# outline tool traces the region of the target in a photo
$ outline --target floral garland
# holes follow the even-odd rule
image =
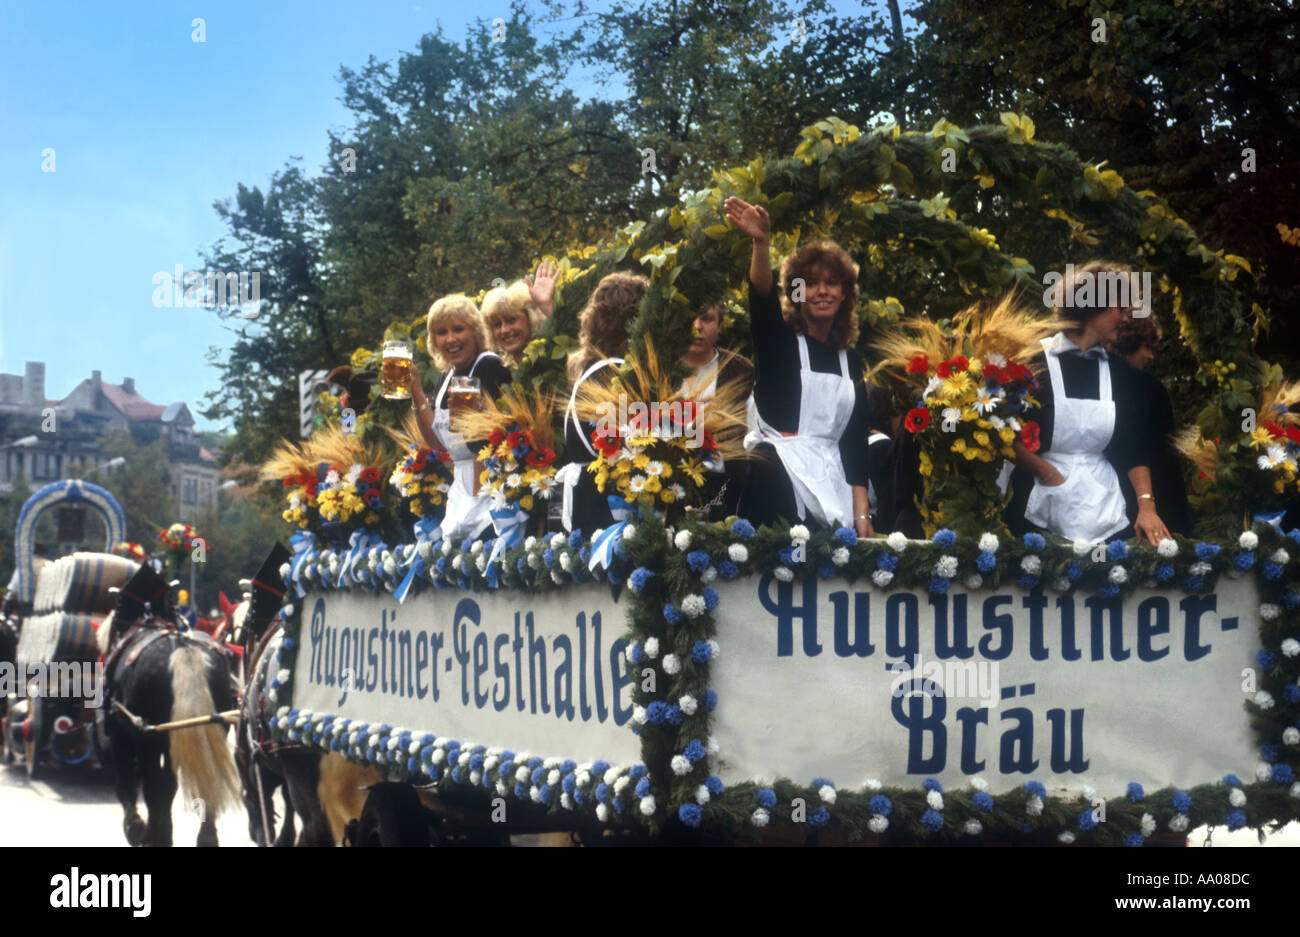
[[[387,766],[395,778],[431,777],[445,784],[487,785],[558,811],[568,809],[560,795],[590,792],[600,820],[635,818],[657,833],[665,822],[759,837],[764,828],[839,830],[851,839],[877,834],[885,842],[949,843],[990,836],[1039,843],[1141,844],[1161,829],[1180,834],[1197,825],[1261,828],[1300,817],[1300,571],[1291,554],[1300,548],[1300,531],[1285,536],[1264,524],[1226,544],[1169,539],[1156,546],[1054,541],[1033,533],[1017,541],[988,532],[973,538],[940,529],[930,542],[909,541],[900,534],[860,541],[849,529],[811,533],[805,526],[756,530],[744,520],[671,529],[652,516],[628,526],[608,570],[588,569],[591,541],[578,532],[529,539],[505,553],[500,581],[484,574],[492,541],[439,542],[430,548],[431,565],[423,581],[435,588],[545,590],[600,580],[626,587],[635,598],[629,605],[628,662],[637,670],[632,721],[642,740],[642,772],[624,769],[601,792],[591,768],[580,782],[583,766],[502,759],[488,769],[489,750],[388,726],[351,726],[326,715],[281,708],[277,725],[283,738],[325,745],[359,760]],[[1134,782],[1122,796],[1108,798],[1106,822],[1096,823],[1093,791],[1057,798],[1032,778],[1016,791],[995,795],[976,777],[968,790],[946,791],[932,778],[916,788],[886,787],[869,779],[860,791],[842,790],[830,780],[757,779],[727,788],[710,769],[719,747],[710,734],[710,717],[719,699],[709,685],[709,665],[725,651],[716,634],[717,582],[767,572],[786,582],[800,575],[870,581],[875,590],[920,589],[943,595],[956,580],[971,590],[1005,585],[1121,596],[1140,586],[1201,594],[1212,592],[1221,576],[1258,575],[1262,595],[1258,690],[1248,705],[1262,746],[1252,782],[1229,775],[1219,782],[1146,793]],[[349,585],[335,586],[329,558],[315,560],[324,575],[319,588],[392,589],[386,549],[376,548]],[[799,796],[807,803],[806,826],[799,826],[778,808]],[[631,785],[640,808],[633,810],[625,788]],[[647,668],[654,673],[653,690],[642,677]],[[291,686],[288,669],[279,675],[285,689]]]
[[[318,488],[316,501],[320,517],[323,522],[345,524],[355,520],[370,528],[380,524],[380,510],[385,507],[384,489],[381,483],[382,473],[379,466],[354,463],[345,470],[340,466],[332,464]]]

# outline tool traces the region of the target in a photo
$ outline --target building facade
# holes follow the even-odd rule
[[[98,443],[104,431],[115,427],[127,431],[143,446],[162,439],[167,457],[168,483],[175,503],[170,515],[191,522],[208,507],[216,507],[219,476],[216,454],[200,444],[194,429],[195,422],[186,404],[180,401],[164,407],[141,396],[130,376],[117,385],[103,380],[101,371],[94,371],[61,400],[45,397],[45,363],[27,361],[24,375],[0,374],[0,493],[9,493],[20,471],[33,489],[61,479],[84,477],[95,480],[94,471],[109,461]]]

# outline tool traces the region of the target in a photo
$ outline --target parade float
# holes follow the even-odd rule
[[[810,235],[834,236],[865,262],[862,320],[878,335],[897,330],[918,352],[877,375],[904,401],[922,452],[924,541],[893,534],[861,540],[850,530],[756,529],[741,517],[700,523],[685,509],[693,489],[691,453],[654,454],[671,472],[653,486],[617,487],[638,447],[665,443],[637,427],[593,463],[619,504],[612,529],[557,534],[521,507],[518,484],[498,500],[503,522],[487,540],[452,542],[438,528],[443,458],[416,443],[387,461],[371,447],[398,430],[401,406],[374,405],[331,440],[286,449],[268,474],[284,482],[294,555],[286,567],[285,639],[274,684],[276,737],[379,767],[390,780],[477,805],[509,825],[728,841],[853,841],[924,844],[998,842],[1138,845],[1202,825],[1267,830],[1300,816],[1300,591],[1295,560],[1300,533],[1283,534],[1279,506],[1295,499],[1300,430],[1277,407],[1281,373],[1256,356],[1255,339],[1267,326],[1246,261],[1211,249],[1153,193],[1131,191],[1117,174],[1036,139],[1029,119],[1004,114],[1002,126],[904,133],[891,124],[866,134],[832,119],[808,128],[793,158],[755,161],[606,243],[561,257],[560,299],[515,376],[526,391],[560,385],[577,307],[601,275],[636,264],[652,278],[628,358],[644,363],[651,335],[664,361],[677,360],[701,302],[726,295],[735,320],[749,247],[721,222],[721,199],[732,193],[769,207],[777,252]],[[1185,449],[1200,456],[1191,488],[1198,536],[1144,544],[1009,536],[992,481],[1012,439],[1034,437],[997,408],[1033,392],[1021,362],[988,344],[993,331],[956,314],[973,299],[996,301],[1015,286],[1037,297],[1041,273],[956,209],[995,198],[1063,240],[1154,270],[1160,287],[1148,304],[1196,360],[1185,393],[1200,406]],[[545,448],[503,433],[484,461]],[[421,322],[395,324],[389,337],[419,338]],[[923,309],[934,326],[929,338],[909,314]],[[530,492],[549,489],[542,456]],[[375,353],[359,348],[352,365],[375,367]]]

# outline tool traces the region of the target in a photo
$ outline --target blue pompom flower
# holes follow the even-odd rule
[[[1154,569],[1154,576],[1157,581],[1162,583],[1170,581],[1175,576],[1175,570],[1173,564],[1167,561],[1158,562]]]
[[[1275,783],[1282,784],[1291,784],[1295,779],[1294,771],[1290,765],[1282,762],[1272,764],[1272,779]]]
[[[884,552],[878,556],[876,565],[878,569],[890,572],[896,571],[899,563],[899,557],[892,553]]]
[[[820,806],[818,809],[807,815],[807,821],[811,827],[822,827],[826,825],[830,818],[829,812],[825,806]]]
[[[973,798],[973,804],[979,809],[986,812],[992,810],[994,803],[993,796],[986,791],[980,791],[975,794]]]
[[[1017,578],[1017,585],[1027,590],[1035,588],[1038,584],[1038,577],[1032,575],[1026,572],[1021,572]]]
[[[1088,831],[1094,829],[1097,825],[1097,821],[1092,808],[1086,808],[1079,814],[1077,822],[1080,829],[1084,831]]]
[[[1236,554],[1234,558],[1234,565],[1239,569],[1245,571],[1251,569],[1255,562],[1255,553],[1252,551],[1241,551]]]
[[[719,595],[712,587],[705,587],[702,591],[702,596],[705,602],[706,607],[709,611],[716,609],[719,602]]]
[[[1265,761],[1271,763],[1278,760],[1280,748],[1277,743],[1266,743],[1260,748],[1261,758]]]
[[[683,751],[683,756],[694,765],[706,757],[706,749],[699,739],[692,739],[687,745]]]
[[[956,542],[956,534],[950,529],[945,528],[937,531],[932,539],[934,543],[938,544],[942,549],[951,549]]]
[[[582,529],[574,529],[570,534],[568,540],[568,544],[571,549],[577,550],[583,542]]]
[[[944,594],[948,592],[951,582],[949,579],[937,576],[931,576],[928,586],[928,589],[931,593]]]
[[[1126,847],[1142,847],[1145,841],[1141,833],[1135,832],[1127,835],[1125,842]]]
[[[704,663],[711,659],[712,655],[712,650],[709,644],[703,641],[696,641],[693,646],[691,656],[694,661],[698,663]]]
[[[826,563],[818,564],[817,570],[816,570],[819,577],[823,579],[828,579],[833,578],[836,574],[836,570],[833,565]]]
[[[923,781],[922,787],[926,790],[942,793],[943,789],[941,783],[936,779],[932,778],[928,778]]]
[[[1098,590],[1098,594],[1104,597],[1108,598],[1116,596],[1119,593],[1120,589],[1119,585],[1112,583],[1107,583]]]
[[[1024,535],[1024,544],[1026,548],[1035,551],[1040,551],[1045,548],[1046,543],[1042,535],[1032,532]]]
[[[628,581],[629,588],[636,592],[640,592],[654,575],[652,571],[644,567],[639,567],[630,574]]]
[[[1024,783],[1024,790],[1031,796],[1042,798],[1046,798],[1046,791],[1044,785],[1040,782],[1030,780]]]
[[[646,718],[647,722],[653,725],[660,725],[666,723],[668,704],[663,701],[657,700],[650,703],[646,708]],[[595,771],[593,766],[593,774],[600,773]]]
[[[1117,562],[1127,557],[1128,553],[1127,547],[1124,541],[1120,540],[1114,540],[1107,543],[1107,556],[1110,562]]]
[[[1281,578],[1283,571],[1283,566],[1271,562],[1267,562],[1261,565],[1261,573],[1266,580],[1272,581],[1276,581]]]
[[[639,798],[643,798],[649,794],[650,790],[650,782],[648,778],[642,777],[637,783],[635,789],[636,796]]]
[[[548,568],[554,568],[555,564],[555,554],[553,549],[547,548],[542,555],[543,561]]]
[[[776,794],[771,788],[761,788],[756,791],[757,800],[760,806],[771,809],[776,806]]]
[[[1257,665],[1262,669],[1267,670],[1271,670],[1274,666],[1276,662],[1276,656],[1264,648],[1257,652],[1256,659]]]
[[[732,560],[724,560],[718,564],[717,569],[720,577],[726,580],[731,580],[736,578],[739,574],[739,567]]]
[[[680,612],[676,609],[673,603],[666,603],[664,607],[664,616],[666,621],[675,625],[681,624],[684,619]]]
[[[678,813],[679,819],[687,825],[694,828],[700,825],[702,818],[702,809],[698,804],[692,803],[683,803],[679,808]]]
[[[834,536],[843,545],[849,547],[856,545],[857,541],[857,537],[856,533],[853,529],[846,527],[840,527],[836,529]]]
[[[688,567],[695,573],[702,573],[710,564],[710,558],[708,552],[701,550],[695,550],[688,553],[686,559]]]
[[[922,825],[932,832],[936,832],[943,827],[943,819],[942,814],[932,809],[927,809],[920,819]]]
[[[1239,777],[1235,774],[1229,773],[1222,778],[1224,784],[1234,787],[1241,786],[1242,783]]]
[[[742,539],[747,539],[753,536],[755,531],[752,525],[746,520],[742,518],[735,521],[730,528],[733,535]]]
[[[981,551],[978,555],[976,561],[976,566],[979,572],[986,574],[992,572],[996,566],[997,561],[995,554],[989,551]]]
[[[707,712],[712,712],[716,707],[718,699],[717,693],[714,690],[710,689],[706,691],[704,699],[704,707]]]
[[[1292,704],[1300,702],[1300,687],[1295,684],[1287,684],[1283,691],[1283,696],[1285,701]]]
[[[1172,801],[1174,809],[1179,813],[1186,814],[1190,809],[1192,805],[1192,800],[1188,794],[1180,791],[1174,794]]]
[[[884,816],[888,816],[892,810],[892,804],[889,798],[882,794],[877,794],[870,799],[869,803],[869,807],[873,814]]]
[[[1246,823],[1246,818],[1244,812],[1240,810],[1233,810],[1226,816],[1225,821],[1229,830],[1236,830],[1245,827]]]
[[[1127,786],[1127,795],[1131,802],[1137,803],[1143,800],[1144,796],[1144,791],[1142,785],[1136,782],[1129,782]]]
[[[680,725],[684,720],[685,716],[679,705],[670,703],[665,711],[665,723],[672,725]]]
[[[1210,544],[1202,542],[1197,544],[1194,549],[1198,559],[1205,562],[1209,562],[1220,552],[1221,548],[1219,545]]]

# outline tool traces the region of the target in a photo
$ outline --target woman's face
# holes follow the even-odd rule
[[[531,339],[531,324],[526,314],[508,311],[497,314],[491,328],[494,339],[499,348],[517,357]]]
[[[1144,343],[1137,349],[1125,358],[1131,366],[1138,370],[1143,370],[1147,368],[1154,359],[1155,355],[1154,351],[1149,343]]]
[[[435,327],[434,336],[435,346],[454,370],[469,366],[479,354],[474,331],[468,323],[460,319],[447,319]]]
[[[691,353],[702,353],[712,351],[716,346],[720,330],[720,318],[717,309],[709,309],[696,318],[693,324],[696,334],[690,349]]]
[[[1109,344],[1116,341],[1119,327],[1126,317],[1126,311],[1117,306],[1112,306],[1104,311],[1097,314],[1090,320],[1089,324],[1098,338],[1099,342]]]
[[[804,284],[804,301],[800,306],[800,311],[807,323],[832,323],[845,297],[844,284],[832,276],[829,271],[819,268],[813,268],[808,274]]]

